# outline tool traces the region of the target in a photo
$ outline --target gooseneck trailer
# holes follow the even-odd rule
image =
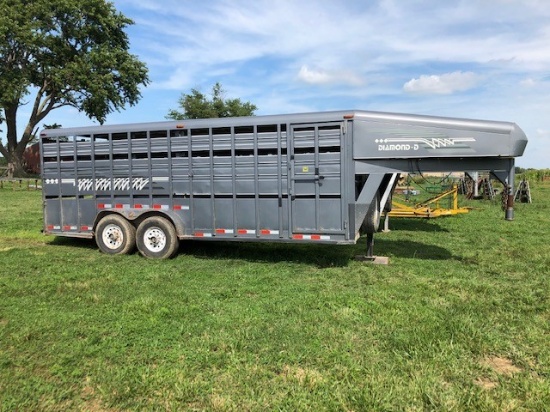
[[[514,158],[522,155],[527,142],[524,132],[513,123],[373,112],[353,110],[284,115],[206,119],[43,130],[40,135],[44,209],[44,233],[58,236],[94,238],[102,251],[108,254],[128,253],[136,247],[145,257],[168,258],[175,254],[181,239],[241,241],[356,243],[361,226],[367,231],[367,255],[372,255],[373,234],[378,230],[381,211],[388,204],[399,173],[479,170],[488,171],[506,185],[509,194],[505,219],[513,219]]]

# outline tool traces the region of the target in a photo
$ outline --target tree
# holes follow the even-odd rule
[[[193,88],[190,94],[182,94],[179,100],[179,105],[183,112],[171,109],[166,118],[176,120],[208,118],[229,117],[253,116],[258,107],[250,102],[243,102],[239,99],[225,99],[223,90],[221,85],[218,81],[212,88],[211,98],[210,100],[198,90]]]
[[[16,174],[23,174],[23,152],[36,132],[35,128],[51,111],[64,106],[70,106],[103,123],[109,113],[137,103],[141,96],[139,89],[140,85],[147,85],[149,81],[145,64],[129,52],[129,40],[124,30],[134,22],[115,10],[113,4],[105,0],[0,0],[0,121],[5,123],[7,145],[0,142],[0,153],[10,162],[15,164]],[[24,104],[30,104],[30,114],[19,139],[17,128],[18,109]]]

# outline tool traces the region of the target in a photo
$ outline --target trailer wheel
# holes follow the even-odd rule
[[[376,233],[379,228],[381,218],[380,201],[380,196],[378,192],[373,199],[371,205],[370,205],[361,228],[363,233]]]
[[[168,259],[172,257],[177,252],[179,245],[179,241],[174,227],[170,221],[165,218],[157,216],[153,216],[146,219],[137,227],[137,246],[140,253],[147,258]]]
[[[129,253],[134,249],[136,242],[136,231],[133,225],[128,220],[117,214],[111,214],[102,218],[97,225],[95,232],[95,239],[98,246],[101,251],[107,254],[125,254]]]

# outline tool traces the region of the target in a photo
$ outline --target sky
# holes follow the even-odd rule
[[[516,165],[528,168],[550,168],[550,5],[548,0],[299,0],[114,0],[115,7],[136,23],[127,29],[132,52],[148,65],[151,84],[142,89],[142,100],[135,106],[108,116],[106,124],[164,120],[169,110],[178,108],[178,97],[194,88],[207,94],[216,82],[221,82],[228,98],[238,98],[255,104],[258,108],[256,115],[354,109],[508,121],[517,123],[527,134],[529,142],[524,156],[516,161]],[[95,124],[74,109],[64,108],[51,113],[46,120],[48,124],[57,123],[65,127]]]

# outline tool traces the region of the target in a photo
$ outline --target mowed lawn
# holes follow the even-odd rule
[[[531,182],[533,204],[517,204],[515,221],[505,221],[499,204],[485,200],[469,204],[477,208],[468,214],[431,220],[391,219],[391,232],[376,235],[375,253],[391,257],[388,267],[356,262],[352,256],[364,252],[364,239],[354,246],[197,242],[183,242],[178,257],[168,261],[147,260],[137,254],[111,257],[100,253],[93,241],[42,236],[41,231],[41,194],[35,191],[0,189],[0,410],[37,411],[210,410],[214,411],[319,410],[364,411],[368,410],[445,411],[549,411],[550,407],[550,183]]]

